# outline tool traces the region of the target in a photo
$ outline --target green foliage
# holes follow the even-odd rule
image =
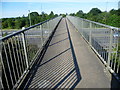
[[[36,12],[31,12],[30,15],[32,17],[36,17],[40,15]]]
[[[5,33],[2,35],[3,37],[8,35],[7,31],[6,33]]]
[[[23,15],[22,17],[12,18],[2,18],[2,29],[21,29],[23,27],[29,27],[30,26],[29,17],[30,14],[31,20],[32,25],[36,24],[51,18],[57,17],[58,15],[53,13],[53,11],[51,11],[51,13],[49,15],[43,12],[39,15],[38,12],[32,12],[26,17]]]
[[[106,12],[102,12],[100,9],[96,8],[92,8],[87,14],[85,13],[81,10],[79,10],[76,14],[74,13],[69,14],[72,16],[77,16],[81,18],[83,18],[97,22],[98,22],[112,26],[116,27],[120,27],[120,9],[117,10],[113,9],[108,12],[104,11]]]
[[[71,13],[70,16],[76,16],[76,14],[75,13]]]
[[[2,19],[2,28],[8,28],[8,24],[7,20],[3,21]]]
[[[103,12],[97,8],[94,8],[90,10],[87,14],[85,13],[81,10],[79,10],[76,14],[74,13],[69,14],[72,16],[77,16],[81,18],[83,18],[97,22],[98,22],[112,26],[117,27],[119,27],[120,29],[120,9],[117,10],[113,9],[108,12],[104,11],[106,12]],[[118,63],[119,66],[120,64],[119,57],[120,47],[120,43],[118,45],[118,51],[116,47],[115,47],[113,51],[116,52],[114,53],[112,53],[111,61],[112,59],[114,61],[114,63]],[[120,42],[120,40],[118,41]],[[117,52],[117,55],[116,53]]]
[[[66,17],[66,14],[59,14],[61,15],[59,16]]]
[[[82,17],[80,18],[85,18],[85,12],[84,14],[82,10],[79,10],[76,14],[75,16]]]
[[[119,42],[117,47],[117,44],[115,48],[114,47],[112,51],[114,52],[112,53],[111,54],[111,58],[110,56],[111,60],[111,61],[115,62],[112,64],[117,63],[118,63],[119,67],[120,65],[120,59],[119,61],[120,54],[119,56],[120,50],[120,44]],[[120,40],[119,39],[119,41],[120,41]]]
[[[98,15],[99,14],[103,12],[99,9],[97,8],[92,8],[88,14],[90,14],[92,16]]]
[[[51,13],[49,15],[50,18],[53,18],[54,16],[54,14],[52,10]]]
[[[69,14],[72,16],[76,16],[90,20],[98,22],[109,25],[116,27],[120,27],[120,9],[117,10],[113,9],[108,12],[103,12],[99,9],[97,8],[93,8],[87,13],[85,13],[81,10],[80,9],[77,13],[73,13]],[[26,18],[24,15],[22,17],[12,18],[2,18],[2,29],[21,29],[23,27],[29,27],[30,25],[29,19],[28,15]],[[53,18],[58,16],[56,13],[55,15],[53,11],[51,11],[50,14],[45,14],[47,13],[43,12],[40,14],[37,13],[39,12],[32,12],[30,13],[31,21],[32,25],[39,23],[48,19]],[[67,15],[63,14],[59,14],[64,17]]]

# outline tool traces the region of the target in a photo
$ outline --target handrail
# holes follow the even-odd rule
[[[108,70],[114,75],[119,82],[120,82],[120,53],[119,54],[120,50],[120,28],[115,27],[103,24],[96,22],[81,18],[74,16],[67,16],[68,19],[75,27],[80,33],[82,36],[87,42],[90,46],[100,59],[106,67],[107,69]]]
[[[55,18],[57,17],[55,17],[51,19],[49,19],[47,20],[39,23],[26,28],[22,30],[19,30],[14,33],[12,33],[4,37],[0,38],[0,41],[3,41],[8,38],[12,36],[14,36],[18,34],[26,31],[30,29],[43,24]]]
[[[97,22],[85,19],[83,19],[83,20],[96,24],[103,26],[107,28],[113,29],[116,30],[120,30],[120,28],[115,27],[107,25]],[[82,19],[82,18],[81,17],[81,19]]]
[[[43,47],[47,41],[51,36],[61,19],[62,17],[63,16],[59,16],[45,21],[34,25],[24,29],[8,35],[4,37],[0,38],[0,62],[1,60],[0,64],[2,65],[1,71],[2,75],[0,75],[0,82],[3,89],[12,89],[16,88],[21,81],[22,79],[29,70],[30,68],[33,64],[38,56],[38,55]]]
[[[89,22],[102,26],[108,28],[120,31],[120,28],[115,27],[108,25],[97,22],[86,19],[75,16],[73,17],[75,17],[83,20]]]

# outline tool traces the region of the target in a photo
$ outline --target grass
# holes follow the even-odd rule
[[[1,30],[3,31],[7,30],[8,31],[15,31],[16,30],[16,31],[21,29],[3,29]]]

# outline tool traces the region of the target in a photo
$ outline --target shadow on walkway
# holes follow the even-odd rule
[[[117,80],[116,79],[114,75],[112,73],[111,85],[111,90],[120,90],[120,82]]]
[[[46,53],[42,56],[44,57],[40,59],[32,69],[29,74],[31,74],[28,80],[27,79],[27,84],[23,87],[26,87],[23,89],[46,88],[75,88],[78,83],[80,82],[81,78],[80,71],[77,62],[75,54],[73,47],[68,30],[66,28],[67,33],[60,32],[56,34],[59,35],[60,39],[59,39],[51,44],[47,46]],[[56,46],[64,43],[65,45],[66,43],[69,44],[69,47],[60,46],[63,48],[58,50],[54,47],[58,47]],[[67,38],[65,37],[63,38],[62,34],[65,34],[69,37]],[[54,50],[57,52],[52,52],[52,50]],[[62,22],[63,24],[63,19],[60,24],[60,26]],[[54,41],[54,37],[55,38],[54,36],[52,40]],[[62,41],[61,39],[62,37]],[[59,46],[58,48],[60,48]]]

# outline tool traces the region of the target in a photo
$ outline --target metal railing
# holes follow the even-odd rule
[[[119,81],[120,71],[120,28],[118,28],[110,26],[103,24],[88,20],[77,17],[71,16],[67,16],[67,17],[71,22],[84,38],[89,44],[91,47],[100,58],[110,72],[114,74],[117,78]]]
[[[55,18],[54,18],[43,22],[32,26],[9,35],[4,37],[0,39],[0,77],[1,87],[6,90],[7,89],[11,89],[15,88],[20,81],[23,77],[26,72],[27,72],[29,67],[30,67],[31,63],[35,61],[36,56],[47,40],[59,22],[62,17],[60,16]]]

